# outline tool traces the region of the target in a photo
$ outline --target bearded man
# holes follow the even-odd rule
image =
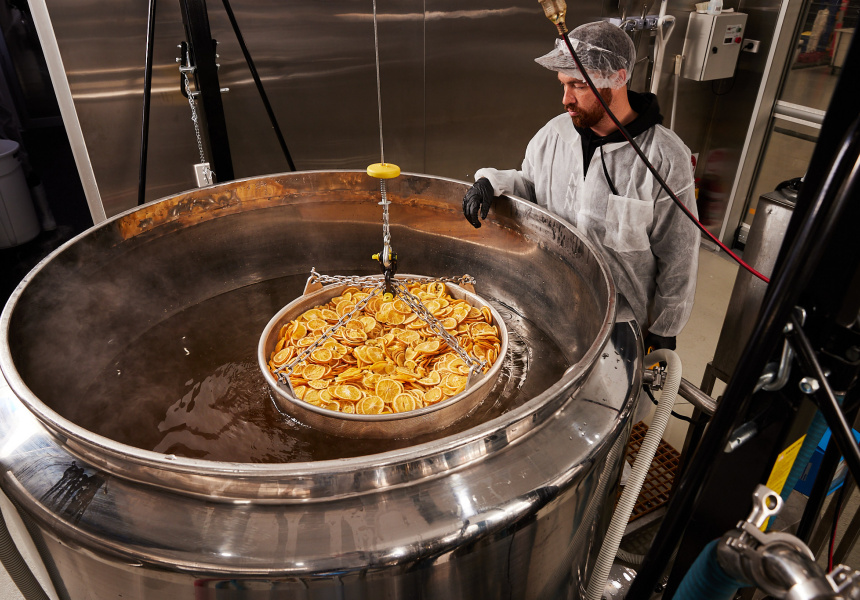
[[[562,38],[557,40],[554,50],[535,60],[541,65],[558,73],[566,112],[548,122],[529,142],[521,170],[479,169],[475,174],[476,181],[463,199],[463,214],[475,228],[481,226],[478,216],[485,219],[495,197],[506,194],[527,198],[570,222],[598,247],[606,260],[620,296],[618,320],[636,320],[644,333],[645,349],[675,348],[676,338],[689,318],[694,300],[700,232],[651,175],[584,80]],[[663,126],[656,96],[628,91],[626,86],[637,53],[630,37],[618,27],[605,22],[583,24],[567,35],[585,70],[614,115],[635,140],[663,179],[692,213],[697,215],[690,151],[675,133]]]

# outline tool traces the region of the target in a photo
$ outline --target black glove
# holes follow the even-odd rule
[[[644,346],[646,354],[647,354],[655,350],[663,349],[676,350],[676,337],[664,337],[649,332],[644,339]]]
[[[494,198],[494,191],[492,186],[487,178],[482,177],[469,189],[463,199],[463,213],[467,220],[476,228],[480,228],[481,224],[478,218],[479,208],[481,220],[486,218]]]

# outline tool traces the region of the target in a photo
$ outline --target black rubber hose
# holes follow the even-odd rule
[[[40,584],[29,568],[13,540],[9,531],[4,517],[0,511],[0,561],[10,576],[13,582],[26,600],[50,600],[49,596],[45,593]]]

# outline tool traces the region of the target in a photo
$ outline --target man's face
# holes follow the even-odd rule
[[[559,72],[558,77],[563,89],[563,105],[572,119],[575,126],[582,128],[591,128],[596,125],[606,116],[606,112],[585,81],[571,77]],[[612,89],[597,89],[608,105],[612,99]]]

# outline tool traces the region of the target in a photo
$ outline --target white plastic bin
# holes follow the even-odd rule
[[[19,144],[11,140],[0,139],[0,248],[6,248],[19,245],[31,240],[37,236],[41,229],[18,156]]]

